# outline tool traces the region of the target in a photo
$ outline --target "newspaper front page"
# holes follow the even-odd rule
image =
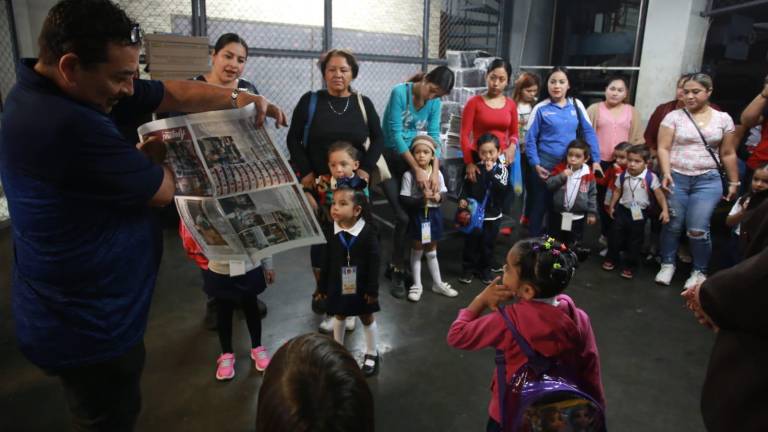
[[[230,262],[230,268],[253,268],[263,258],[288,249],[325,242],[323,234],[300,186],[293,175],[288,163],[275,146],[264,127],[256,129],[254,124],[255,106],[249,105],[244,108],[187,115],[149,122],[139,127],[138,132],[144,141],[153,135],[163,142],[167,150],[166,160],[176,177],[176,205],[182,221],[209,260]]]

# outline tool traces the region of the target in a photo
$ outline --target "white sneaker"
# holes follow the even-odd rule
[[[688,289],[702,283],[706,280],[706,275],[702,272],[698,270],[693,270],[689,277],[686,281],[684,285],[684,289]]]
[[[355,330],[356,324],[356,317],[352,316],[351,317],[347,317],[345,320],[346,331],[350,332]]]
[[[608,252],[608,250],[607,248],[603,248],[599,253],[600,256],[602,257],[606,257]]]
[[[456,297],[459,292],[452,288],[451,285],[446,282],[443,282],[439,284],[433,284],[432,289],[433,292],[449,297]]]
[[[601,235],[598,240],[598,242],[601,246],[606,247],[608,246],[608,239],[605,235]]]
[[[329,334],[333,333],[333,317],[331,316],[326,316],[320,324],[319,327],[319,332],[327,334]]]
[[[414,285],[410,287],[409,292],[407,297],[409,301],[417,302],[420,300],[423,290],[422,286],[416,285]]]
[[[660,270],[657,274],[655,278],[655,282],[659,284],[669,286],[674,275],[676,268],[674,264],[662,264]]]

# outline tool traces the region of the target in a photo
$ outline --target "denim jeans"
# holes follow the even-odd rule
[[[538,237],[545,233],[544,224],[548,212],[552,205],[553,194],[548,190],[545,182],[539,176],[535,168],[531,167],[526,188],[526,192],[529,196],[530,201],[529,216],[529,235],[532,237]],[[560,162],[561,158],[544,154],[540,154],[540,165],[550,171]]]
[[[674,264],[680,236],[686,226],[693,263],[693,269],[706,273],[712,251],[712,244],[710,236],[710,221],[713,213],[722,196],[722,185],[719,174],[715,169],[697,176],[689,176],[673,172],[672,176],[674,182],[673,193],[669,198],[670,222],[662,228],[660,240],[662,264]]]

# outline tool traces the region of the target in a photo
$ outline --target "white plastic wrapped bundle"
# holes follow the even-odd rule
[[[473,68],[458,69],[454,70],[455,78],[455,87],[481,87],[485,85],[486,81],[485,77],[486,73],[485,69],[480,69],[472,67]]]

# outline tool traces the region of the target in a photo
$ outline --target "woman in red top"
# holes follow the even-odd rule
[[[468,101],[462,113],[461,134],[461,144],[464,161],[466,165],[466,177],[471,182],[475,182],[480,171],[476,164],[478,157],[475,144],[477,138],[486,133],[491,133],[498,138],[504,163],[508,165],[514,163],[518,140],[518,115],[515,101],[507,97],[504,93],[511,77],[511,65],[501,58],[497,58],[489,65],[486,76],[487,92],[483,95],[475,96]],[[505,201],[504,210],[508,214],[512,202],[511,185]],[[508,236],[511,231],[507,226],[500,231]]]

